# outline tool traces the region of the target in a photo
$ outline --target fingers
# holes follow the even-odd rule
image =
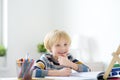
[[[70,70],[71,72],[71,69],[69,68],[65,68],[66,70]]]
[[[66,70],[66,71],[67,74],[65,75],[69,76],[71,74],[72,70],[69,68],[65,68]]]
[[[67,56],[59,56],[58,59],[68,59]]]
[[[64,68],[65,70],[71,73],[73,71],[69,68]]]
[[[71,70],[70,68],[64,68],[60,70],[60,75],[63,76],[70,76],[72,71]]]

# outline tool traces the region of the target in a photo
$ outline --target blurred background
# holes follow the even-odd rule
[[[92,71],[99,71],[103,70],[104,71],[107,67],[112,58],[112,53],[117,49],[120,44],[120,14],[120,1],[118,0],[0,0],[0,44],[4,45],[6,49],[7,47],[7,52],[5,56],[0,57],[0,77],[15,77],[16,75],[16,59],[23,58],[25,57],[26,53],[30,53],[30,58],[32,58],[36,60],[40,58],[40,54],[37,50],[37,47],[38,43],[43,42],[44,37],[46,33],[54,29],[61,29],[66,31],[70,35],[72,39],[72,43],[70,53],[76,58],[91,66],[92,69],[95,69]]]

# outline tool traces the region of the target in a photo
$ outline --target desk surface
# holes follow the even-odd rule
[[[54,77],[48,76],[44,78],[36,79],[32,79],[35,80],[97,80],[97,77],[98,73],[101,73],[99,72],[83,72],[79,73],[75,72],[76,73],[72,73],[71,76],[67,77]],[[19,80],[16,78],[0,78],[0,80]]]
[[[99,72],[84,72],[80,73],[74,72],[76,73],[72,73],[71,76],[67,77],[55,77],[47,76],[46,78],[50,79],[63,80],[97,80],[97,77],[98,73],[101,73]]]

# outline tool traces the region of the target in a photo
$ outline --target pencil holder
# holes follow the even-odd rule
[[[34,60],[32,59],[20,59],[18,60],[17,60],[16,64],[17,70],[17,74],[18,80],[32,80],[32,70],[34,62]]]

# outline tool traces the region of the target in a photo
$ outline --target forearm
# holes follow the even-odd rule
[[[36,68],[36,69],[33,70],[33,72],[32,76],[37,77],[43,77],[48,75],[48,70],[45,70]]]
[[[60,70],[48,70],[48,76],[61,76],[61,75],[59,71]]]
[[[33,76],[38,77],[51,76],[62,76],[62,72],[61,74],[59,70],[45,70],[39,69],[35,69],[33,73]]]
[[[91,71],[89,67],[83,64],[78,64],[78,70],[76,71],[81,72],[87,72]]]
[[[70,61],[69,67],[76,71],[81,72],[86,72],[90,71],[89,67],[81,63],[82,64],[78,64],[71,62]]]
[[[71,62],[70,61],[69,67],[72,68],[72,69],[77,71],[78,69],[78,64]]]
[[[48,76],[69,76],[71,73],[71,69],[69,68],[62,68],[64,69],[56,70],[48,70]]]

